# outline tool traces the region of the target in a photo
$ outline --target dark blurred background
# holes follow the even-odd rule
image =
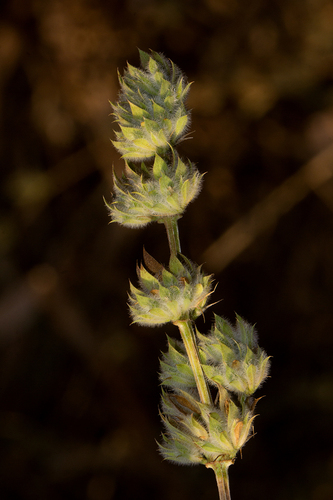
[[[233,500],[333,500],[333,4],[327,0],[2,0],[0,16],[1,195],[0,232],[0,499],[8,500],[218,499],[213,473],[202,467],[180,467],[161,461],[155,440],[160,439],[158,358],[166,346],[166,333],[177,336],[176,328],[146,329],[130,325],[126,303],[129,278],[135,282],[135,262],[141,259],[143,245],[157,259],[167,264],[168,252],[163,226],[155,225],[136,231],[110,224],[103,197],[110,201],[112,164],[120,173],[123,163],[109,141],[114,135],[109,103],[118,97],[117,68],[139,64],[138,49],[160,51],[173,60],[193,82],[188,104],[192,112],[192,139],[181,144],[180,153],[190,158],[206,176],[202,193],[179,222],[184,253],[216,275],[215,312],[233,320],[235,311],[257,326],[261,345],[272,357],[271,377],[257,395],[266,395],[257,406],[256,433],[229,472]],[[199,323],[201,331],[208,331],[213,315],[210,309]]]

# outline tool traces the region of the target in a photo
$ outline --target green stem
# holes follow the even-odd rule
[[[199,358],[198,351],[195,334],[190,320],[179,320],[173,323],[179,328],[180,332],[190,363],[195,379],[198,391],[200,397],[200,401],[208,405],[212,404],[212,400],[210,392],[208,387],[206,381],[201,364]]]
[[[176,256],[178,252],[179,253],[181,252],[180,239],[179,237],[178,224],[177,222],[179,217],[175,216],[173,217],[165,217],[163,220],[166,229],[170,250],[171,256]]]
[[[219,500],[231,500],[229,485],[229,481],[228,470],[229,466],[234,462],[231,460],[224,460],[220,461],[217,461],[206,464],[206,468],[212,468],[214,471],[216,479],[219,495]]]

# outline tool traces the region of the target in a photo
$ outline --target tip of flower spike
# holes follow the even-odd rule
[[[149,62],[150,57],[148,53],[138,48],[139,53],[140,57],[140,60],[142,67],[146,68]]]

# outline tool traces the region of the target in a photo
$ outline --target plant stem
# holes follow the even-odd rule
[[[189,319],[185,320],[179,320],[174,323],[179,328],[186,350],[195,379],[201,403],[212,404],[212,399],[203,371],[199,358],[196,340],[191,321]],[[181,251],[178,227],[177,221],[179,217],[167,217],[163,219],[165,225],[168,238],[171,256],[175,256]]]
[[[179,236],[178,225],[177,220],[178,222],[178,217],[176,216],[172,216],[174,217],[165,217],[163,220],[166,229],[170,250],[171,256],[176,256],[178,252],[179,254],[181,251],[180,240]]]
[[[220,460],[222,461],[217,461],[206,464],[206,468],[212,468],[214,471],[216,479],[219,495],[219,500],[231,500],[229,485],[229,481],[228,470],[229,466],[234,462],[231,460]]]
[[[179,320],[173,323],[179,328],[180,332],[190,363],[195,379],[198,391],[200,397],[200,401],[208,405],[212,404],[212,400],[211,396],[203,371],[199,358],[197,345],[195,336],[192,325],[190,320]]]

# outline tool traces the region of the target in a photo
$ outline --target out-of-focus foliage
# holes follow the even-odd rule
[[[215,486],[204,470],[180,468],[161,462],[155,441],[162,431],[158,415],[159,393],[157,372],[160,349],[165,350],[165,331],[130,327],[126,303],[129,278],[135,281],[135,263],[142,256],[142,245],[160,261],[167,263],[167,241],[160,225],[135,231],[109,224],[102,196],[111,201],[112,163],[119,177],[123,163],[109,141],[115,139],[109,102],[118,99],[117,68],[139,64],[138,48],[162,52],[180,67],[193,83],[187,103],[192,112],[193,139],[181,144],[182,154],[190,158],[205,175],[202,193],[179,221],[185,253],[217,276],[218,314],[232,318],[234,309],[257,327],[263,348],[273,356],[271,373],[256,425],[257,435],[250,441],[230,478],[234,498],[285,500],[330,500],[333,496],[333,438],[331,427],[333,408],[333,151],[333,8],[330,0],[96,0],[7,0],[0,7],[0,190],[0,343],[1,371],[0,382],[0,499],[68,499],[107,500],[133,498],[179,499],[216,498]],[[211,319],[209,310],[205,314],[208,326]]]

